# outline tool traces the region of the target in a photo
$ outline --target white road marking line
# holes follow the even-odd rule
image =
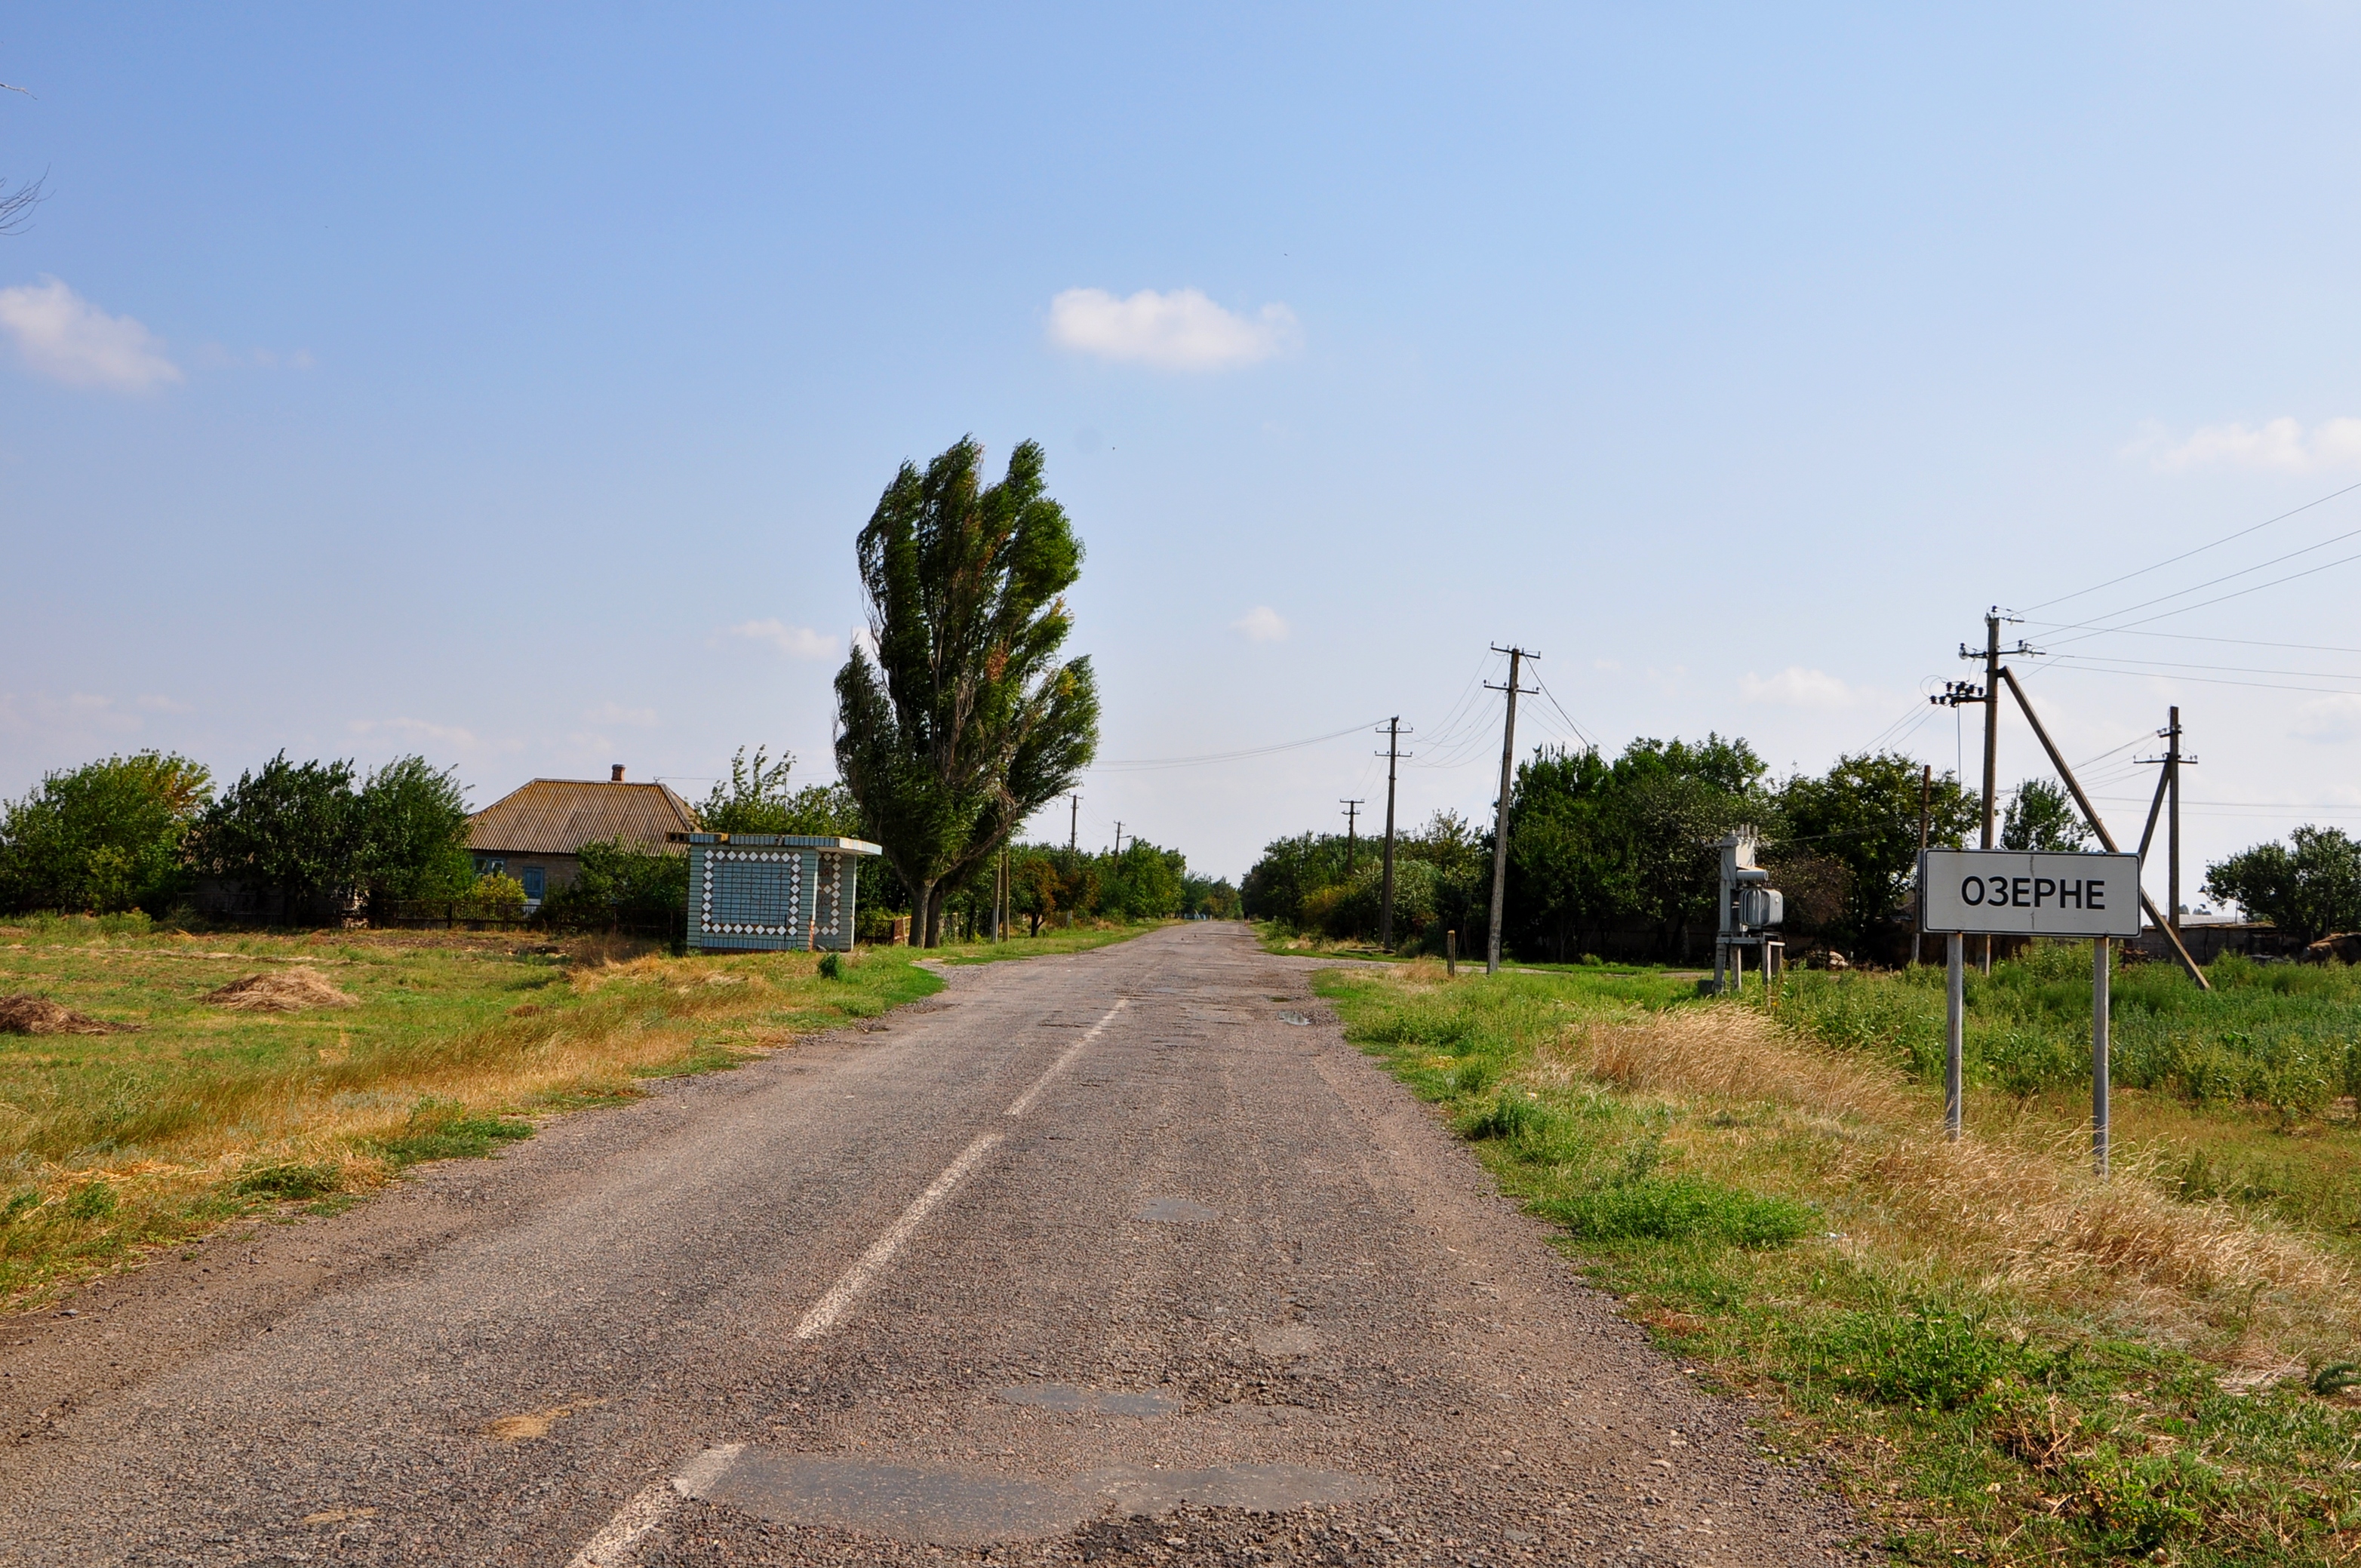
[[[801,1341],[823,1334],[835,1325],[862,1289],[881,1271],[928,1215],[1003,1138],[1002,1133],[990,1132],[979,1135],[894,1223],[820,1298],[794,1329],[793,1337]],[[1006,1111],[1008,1117],[1020,1116],[1057,1076],[1106,1027],[1129,1002],[1122,997],[1094,1025],[1063,1052]]]
[[[1011,1117],[1021,1116],[1046,1088],[1106,1026],[1128,1003],[1128,997],[1121,999],[1087,1032],[1057,1058],[1044,1072],[1007,1110],[1006,1114]]]
[[[631,1562],[637,1544],[665,1519],[683,1497],[698,1496],[715,1485],[743,1450],[743,1444],[730,1443],[709,1448],[694,1458],[674,1477],[651,1485],[634,1497],[571,1560],[567,1568],[622,1568]]]
[[[800,1340],[812,1338],[831,1329],[863,1287],[881,1270],[928,1214],[986,1155],[1002,1141],[1004,1134],[994,1132],[979,1135],[871,1247],[838,1280],[796,1325],[792,1337]]]

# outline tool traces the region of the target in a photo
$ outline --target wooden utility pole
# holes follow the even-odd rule
[[[1507,700],[1503,736],[1503,747],[1496,818],[1495,861],[1487,938],[1487,975],[1497,973],[1499,961],[1508,844],[1507,813],[1511,791],[1516,707],[1521,663],[1525,658],[1538,659],[1540,655],[1515,646],[1503,650],[1495,645],[1492,651],[1510,654],[1509,678],[1504,687],[1487,685],[1487,689],[1504,690]]]
[[[2169,708],[2166,771],[2169,790],[2168,851],[2169,856],[2168,916],[2172,931],[2178,936],[2181,927],[2180,872],[2180,795],[2179,769],[2181,759],[2181,728],[2177,705]]]
[[[2164,923],[2169,926],[2180,947],[2180,837],[2179,832],[2180,768],[2196,763],[2198,759],[2182,751],[2183,732],[2177,706],[2169,707],[2168,726],[2156,733],[2168,742],[2164,753],[2158,757],[2135,759],[2142,764],[2161,763],[2161,770],[2138,850],[2144,867],[2161,815],[2166,818],[2168,833],[2168,902]]]
[[[1114,857],[1119,861],[1122,848],[1121,842],[1124,831],[1124,824],[1118,819],[1115,824],[1115,841]]]
[[[1922,784],[1918,828],[1918,847],[1922,861],[1928,843],[1931,781],[1931,764],[1922,764]],[[1921,960],[1921,934],[1916,927],[1923,922],[1914,922],[1912,964],[1916,967]],[[1923,888],[1920,896],[1923,909]]]
[[[1995,844],[1996,778],[1996,752],[1999,705],[1999,631],[2001,621],[1995,606],[1985,616],[1987,630],[1984,690],[1985,719],[1982,782],[1982,813],[1980,848],[1990,850]],[[1988,934],[1982,941],[1981,972],[1990,974],[1993,959],[1993,940]]]
[[[1345,806],[1348,818],[1348,842],[1346,877],[1348,882],[1356,870],[1356,817],[1358,806],[1367,802],[1360,799],[1344,799],[1339,802]]]
[[[1391,950],[1394,892],[1395,809],[1397,763],[1404,754],[1398,750],[1401,729],[1398,715],[1387,722],[1389,773],[1378,942],[1381,949]]]
[[[1079,795],[1070,795],[1070,841],[1069,845],[1070,856],[1077,851],[1078,840]]]

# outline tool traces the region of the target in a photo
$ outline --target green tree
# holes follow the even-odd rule
[[[467,889],[475,877],[467,846],[470,817],[456,768],[435,770],[422,757],[409,755],[373,771],[358,794],[357,881],[372,902],[446,896]]]
[[[2035,777],[2022,782],[2005,810],[1998,844],[2004,850],[2052,852],[2078,852],[2087,848],[2093,836],[2063,785]]]
[[[1613,929],[1653,928],[1659,949],[1678,954],[1693,924],[1711,919],[1716,862],[1709,840],[1768,812],[1759,786],[1766,767],[1744,740],[1710,734],[1702,741],[1638,740],[1610,764],[1594,750],[1573,751],[1543,748],[1519,769],[1510,801],[1509,897],[1504,917],[1511,941],[1562,959],[1579,948],[1595,948]]]
[[[716,783],[697,815],[708,832],[857,838],[862,836],[861,812],[849,789],[841,784],[816,784],[795,788],[787,782],[796,760],[793,753],[783,751],[775,762],[770,762],[765,748],[757,747],[751,761],[742,746],[733,755],[729,781]]]
[[[191,824],[213,795],[208,771],[185,757],[149,751],[46,775],[39,788],[0,810],[0,907],[115,913],[138,906],[163,915],[187,890],[181,847]]]
[[[1778,838],[1784,844],[1805,849],[1844,868],[1844,905],[1831,933],[1854,945],[1875,945],[1911,897],[1916,861],[1922,764],[1898,752],[1842,756],[1823,776],[1795,775],[1776,794]],[[1929,843],[1938,847],[1955,847],[1980,820],[1980,804],[1948,773],[1935,776],[1929,795]]]
[[[1078,577],[1083,552],[1061,507],[1045,492],[1042,448],[1029,441],[1016,447],[1001,482],[983,483],[981,445],[967,437],[933,460],[923,473],[905,462],[859,536],[858,554],[875,656],[856,645],[837,678],[839,769],[889,865],[911,892],[925,946],[939,946],[942,901],[972,880],[1011,833],[1040,806],[1068,790],[1095,752],[1098,701],[1088,659],[1058,660],[1072,624],[1062,595]]]
[[[1236,919],[1240,912],[1238,890],[1225,878],[1215,879],[1195,874],[1182,877],[1182,914],[1215,919]]]
[[[189,850],[192,866],[201,873],[232,883],[291,916],[301,905],[345,899],[357,890],[361,875],[362,819],[350,762],[290,763],[283,750],[258,773],[246,773],[203,813],[190,831]]]
[[[2361,844],[2338,828],[2309,825],[2293,829],[2289,845],[2271,842],[2258,845],[2208,866],[2204,887],[2210,897],[2235,903],[2252,918],[2267,921],[2306,943],[2332,933],[2361,930]]]
[[[1117,855],[1108,857],[1101,877],[1099,902],[1101,913],[1118,920],[1163,919],[1180,913],[1182,882],[1186,872],[1185,860],[1180,851],[1165,850],[1145,840],[1135,839]]]

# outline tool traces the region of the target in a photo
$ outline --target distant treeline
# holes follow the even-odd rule
[[[1892,752],[1842,757],[1828,772],[1777,780],[1746,741],[1710,734],[1702,741],[1637,740],[1612,760],[1597,750],[1539,749],[1517,769],[1510,803],[1503,946],[1529,959],[1566,961],[1585,955],[1683,961],[1706,952],[1716,926],[1717,839],[1741,826],[1753,828],[1784,902],[1790,942],[1885,959],[1907,946],[1906,913],[1918,844],[1922,773],[1917,760]],[[1395,942],[1403,951],[1440,951],[1445,930],[1457,930],[1463,951],[1480,950],[1487,937],[1493,849],[1491,828],[1444,811],[1397,841]],[[1380,898],[1379,846],[1364,837],[1350,851],[1344,835],[1306,835],[1270,843],[1242,887],[1246,914],[1339,938],[1372,938],[1378,929]],[[2086,836],[2061,789],[2035,779],[2021,785],[2008,808],[2002,841],[2010,848],[2078,849]],[[1930,844],[1971,842],[1981,816],[1977,797],[1944,772],[1926,790]]]
[[[207,767],[181,755],[149,751],[51,773],[23,799],[0,806],[0,910],[110,914],[139,909],[159,919],[187,911],[202,881],[237,888],[255,918],[301,925],[426,900],[461,905],[466,915],[522,916],[523,888],[507,876],[479,876],[467,849],[468,807],[456,771],[408,756],[365,773],[346,761],[292,762],[282,753],[219,791]],[[1238,894],[1228,883],[1191,874],[1180,852],[1134,840],[1118,855],[1026,845],[1010,850],[1013,915],[1031,927],[1078,918],[1127,920],[1184,915],[1237,916]],[[693,811],[709,831],[867,838],[857,805],[842,784],[791,785],[793,759],[739,750],[730,773]],[[613,842],[582,845],[577,880],[550,892],[539,917],[557,924],[660,927],[679,917],[686,896],[685,858],[653,847]],[[908,892],[887,868],[859,861],[858,909],[866,940],[912,905]],[[951,893],[945,909],[967,929],[989,927],[997,859]]]

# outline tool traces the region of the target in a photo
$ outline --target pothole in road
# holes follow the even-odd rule
[[[1105,1414],[1141,1417],[1157,1417],[1180,1413],[1180,1403],[1168,1396],[1149,1391],[1098,1390],[1057,1384],[1042,1384],[1005,1388],[997,1391],[996,1398],[1009,1404],[1043,1409],[1060,1413]]]
[[[1298,1026],[1309,1026],[1312,1021],[1308,1016],[1301,1013],[1292,1011],[1283,1011],[1279,1014],[1279,1021],[1282,1024]]]
[[[1068,1485],[943,1468],[860,1462],[829,1457],[747,1452],[710,1483],[681,1486],[690,1495],[780,1523],[817,1524],[948,1546],[978,1546],[1002,1541],[1043,1539],[1072,1530],[1110,1504],[1120,1513],[1151,1519],[1187,1505],[1268,1513],[1347,1503],[1382,1494],[1381,1485],[1360,1477],[1287,1464],[1234,1464],[1183,1471],[1122,1465],[1088,1472]]]
[[[1221,1217],[1218,1212],[1189,1199],[1177,1197],[1156,1197],[1148,1199],[1132,1216],[1137,1221],[1157,1223],[1202,1223],[1216,1221]]]
[[[939,1544],[965,1547],[1014,1539],[1040,1539],[1071,1530],[1094,1511],[1092,1501],[1072,1490],[1005,1476],[805,1456],[782,1456],[748,1453],[699,1496],[775,1522],[819,1524]]]

